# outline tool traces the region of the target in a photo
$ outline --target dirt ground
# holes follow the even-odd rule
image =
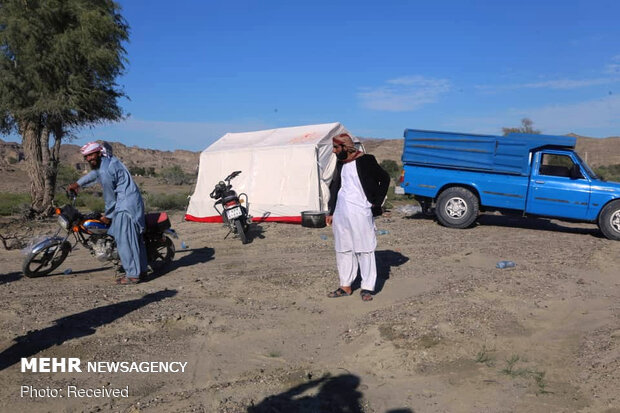
[[[338,285],[331,228],[310,229],[288,224],[263,223],[254,225],[250,243],[244,246],[220,225],[183,222],[181,213],[173,216],[173,226],[180,234],[174,263],[165,274],[136,286],[114,286],[112,267],[98,263],[84,248],[72,252],[64,264],[49,277],[30,279],[22,276],[20,250],[0,251],[0,410],[7,412],[393,412],[620,412],[620,243],[603,238],[594,225],[491,215],[482,216],[478,225],[468,230],[446,229],[431,219],[394,210],[375,221],[379,231],[377,253],[379,278],[373,302],[362,302],[357,289],[352,296],[333,299],[325,296]],[[88,361],[187,362],[184,373],[94,372],[21,373],[21,357],[80,358],[83,368]],[[128,397],[67,397],[67,385],[87,389],[128,389]],[[60,389],[64,398],[23,396],[22,387]],[[516,268],[496,269],[499,260],[514,260]]]

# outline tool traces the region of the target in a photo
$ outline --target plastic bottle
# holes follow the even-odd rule
[[[376,233],[378,235],[382,235],[389,234],[389,231],[387,230],[383,230],[383,229],[381,230],[377,230]]]
[[[68,275],[72,273],[72,269],[70,268],[68,268],[64,270],[63,273],[63,274]]]
[[[511,268],[516,266],[516,264],[512,261],[501,261],[496,264],[496,268],[504,269],[505,268]]]
[[[327,235],[320,235],[320,239],[325,240],[329,239],[328,238]]]
[[[183,240],[181,243],[181,249],[187,249],[188,247],[188,246]]]

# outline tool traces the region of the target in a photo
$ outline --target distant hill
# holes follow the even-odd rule
[[[182,168],[187,173],[195,173],[198,167],[200,152],[195,152],[183,150],[167,151],[148,149],[133,146],[129,147],[121,143],[111,142],[114,155],[120,158],[128,167],[137,166],[146,168],[153,167],[156,171],[176,165]],[[28,179],[25,171],[21,144],[13,142],[6,142],[0,139],[0,192],[22,190],[29,187]],[[576,151],[593,167],[604,165],[620,164],[620,137],[600,138],[592,138],[575,135],[569,135],[577,137]],[[389,139],[361,138],[367,151],[376,156],[379,162],[388,159],[400,162],[403,146],[403,139]],[[61,162],[76,167],[86,168],[80,153],[78,145],[64,144],[61,147]]]
[[[176,165],[180,166],[185,172],[193,173],[197,170],[200,152],[195,152],[183,150],[167,151],[140,148],[135,146],[129,147],[121,143],[115,142],[110,142],[114,155],[120,158],[126,166],[154,167],[156,171],[168,167]],[[13,142],[6,142],[0,139],[0,172],[4,168],[19,168],[21,162],[15,162],[23,159],[23,152],[20,144]],[[61,147],[60,159],[62,163],[74,166],[79,165],[85,165],[83,158],[79,151],[80,145],[64,144]]]

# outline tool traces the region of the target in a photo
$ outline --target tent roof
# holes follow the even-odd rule
[[[227,133],[218,140],[209,146],[205,151],[223,151],[235,149],[253,147],[268,147],[290,145],[298,145],[319,144],[322,140],[330,141],[333,133],[347,132],[339,122],[332,123],[311,125],[273,129],[239,133]]]

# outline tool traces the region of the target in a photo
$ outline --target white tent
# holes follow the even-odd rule
[[[228,133],[212,144],[201,153],[196,189],[190,200],[185,219],[190,221],[213,222],[221,222],[221,218],[217,214],[213,207],[214,201],[209,195],[217,183],[234,171],[243,172],[231,181],[233,189],[238,193],[247,193],[249,200],[249,212],[255,220],[291,222],[300,222],[302,211],[326,211],[329,197],[329,184],[335,167],[336,159],[332,152],[332,137],[342,133],[350,133],[339,123],[331,123],[240,133]],[[353,136],[354,141],[360,141]]]

